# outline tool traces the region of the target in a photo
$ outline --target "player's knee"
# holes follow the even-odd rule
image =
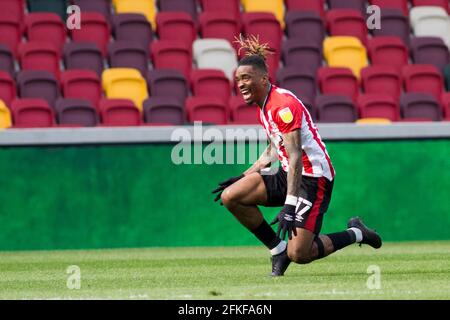
[[[307,254],[303,254],[297,251],[292,251],[294,252],[288,252],[288,255],[291,260],[292,261],[298,264],[306,264],[310,263],[313,259]]]
[[[221,196],[221,200],[224,205],[224,206],[228,208],[233,206],[237,201],[235,194],[228,188],[227,188],[222,192]]]

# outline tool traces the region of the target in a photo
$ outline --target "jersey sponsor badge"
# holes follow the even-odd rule
[[[293,115],[289,107],[286,107],[279,111],[279,115],[283,122],[289,124],[287,123],[291,123],[293,119]]]

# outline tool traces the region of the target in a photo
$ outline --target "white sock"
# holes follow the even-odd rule
[[[281,253],[285,250],[287,246],[286,242],[282,240],[276,247],[270,250],[271,255],[276,255]]]
[[[362,241],[362,239],[363,239],[361,230],[354,227],[348,229],[346,230],[350,230],[354,232],[356,237],[356,242],[358,243]]]

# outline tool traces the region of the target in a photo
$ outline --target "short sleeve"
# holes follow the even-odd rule
[[[285,106],[278,108],[273,116],[274,120],[278,127],[281,133],[288,133],[300,128],[301,128],[303,114],[301,105],[297,104],[292,104],[292,102],[289,106]]]

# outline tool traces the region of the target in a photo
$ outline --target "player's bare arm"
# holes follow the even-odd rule
[[[302,178],[302,147],[300,130],[298,129],[283,135],[283,143],[286,149],[286,151],[290,160],[289,169],[287,176],[287,195],[291,195],[298,198],[300,194]]]
[[[244,172],[244,176],[250,174],[254,172],[259,172],[263,169],[270,166],[273,162],[277,160],[276,151],[277,150],[273,147],[271,142],[270,141],[268,145],[257,161],[249,168]]]

